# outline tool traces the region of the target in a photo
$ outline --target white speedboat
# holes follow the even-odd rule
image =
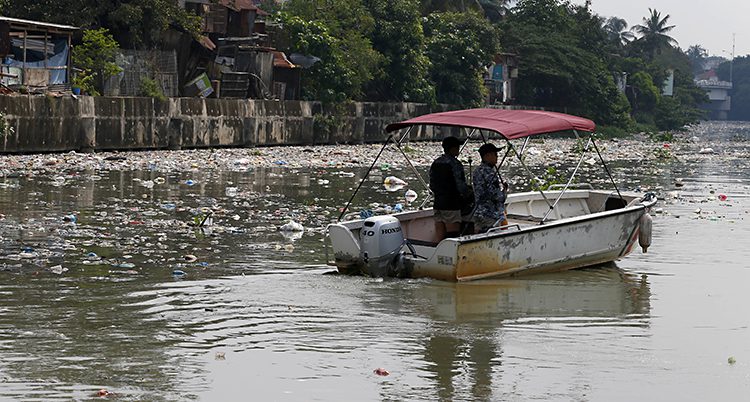
[[[651,241],[651,219],[648,212],[656,202],[656,195],[623,193],[618,190],[572,189],[572,181],[588,150],[593,146],[610,178],[614,182],[594,142],[594,136],[590,135],[580,159],[568,182],[559,189],[511,194],[506,198],[508,225],[492,228],[488,232],[443,239],[436,238],[433,210],[429,208],[390,215],[377,216],[328,225],[328,232],[334,256],[332,263],[343,273],[358,273],[380,277],[426,277],[450,281],[464,281],[477,279],[573,269],[617,260],[629,254],[637,241],[645,252]],[[527,171],[522,156],[527,142],[518,151],[511,140],[564,131],[593,133],[596,125],[589,120],[561,113],[523,110],[472,109],[430,114],[388,126],[388,131],[425,126],[453,126],[470,130],[467,141],[478,132],[483,140],[495,132],[508,140],[508,153],[514,153]],[[400,147],[408,132],[397,141],[391,135],[387,142]]]

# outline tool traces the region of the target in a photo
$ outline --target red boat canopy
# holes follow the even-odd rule
[[[510,140],[535,135],[570,130],[591,132],[595,131],[596,126],[593,121],[579,117],[561,113],[533,110],[509,110],[484,108],[452,111],[429,114],[397,123],[389,124],[386,128],[387,133],[404,128],[419,125],[446,126],[455,126],[494,131]]]

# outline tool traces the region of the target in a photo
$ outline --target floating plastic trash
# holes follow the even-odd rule
[[[384,179],[384,184],[389,185],[405,185],[408,183],[403,180],[395,176],[389,176]]]
[[[377,375],[382,376],[387,376],[390,374],[386,369],[382,368],[376,368],[376,369],[372,371]]]
[[[49,268],[50,272],[55,273],[53,274],[61,275],[65,272],[68,271],[68,268],[65,268],[60,265],[56,265],[54,266]]]
[[[393,211],[396,212],[403,212],[403,205],[399,203],[393,207]]]
[[[197,261],[197,257],[195,255],[189,254],[184,256],[183,257],[183,258],[186,262],[191,263]]]
[[[724,194],[719,194],[718,197],[719,200],[721,201],[725,201],[729,198]]]
[[[368,209],[369,210],[364,210],[360,211],[360,218],[362,219],[366,219],[375,215],[373,211]]]
[[[24,252],[19,253],[18,257],[25,259],[30,259],[38,257],[38,253],[31,251],[33,252],[22,251]]]
[[[418,193],[413,190],[409,189],[411,190],[406,191],[405,196],[405,200],[409,203],[416,201],[417,197],[418,199]]]
[[[292,220],[289,221],[289,222],[279,227],[279,230],[283,232],[295,232],[304,231],[304,229],[303,225]]]
[[[71,214],[63,216],[63,221],[66,222],[76,223],[77,222],[77,218],[75,215]]]
[[[189,186],[192,186],[196,184],[197,183],[193,180],[189,179],[185,181],[185,184]]]
[[[715,153],[714,149],[710,147],[706,147],[699,150],[699,154],[713,154]]]
[[[236,197],[238,193],[238,188],[236,187],[227,187],[225,190],[225,195],[229,197]]]
[[[275,161],[274,164],[282,166],[284,165],[288,165],[288,162],[283,160],[277,160],[279,161]]]
[[[186,276],[186,272],[185,272],[181,270],[174,270],[172,274],[176,277],[182,277]]]
[[[172,203],[165,203],[160,205],[160,208],[167,211],[172,211],[176,209],[176,204]]]

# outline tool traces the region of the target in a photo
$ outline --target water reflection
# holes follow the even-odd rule
[[[649,306],[650,292],[647,278],[629,274],[612,264],[603,267],[522,279],[483,281],[468,283],[435,282],[414,289],[412,302],[414,307],[437,324],[424,334],[424,360],[430,363],[428,376],[434,380],[440,400],[464,399],[468,395],[473,400],[493,400],[493,390],[499,388],[492,380],[501,375],[503,362],[502,340],[505,331],[512,331],[522,327],[529,328],[536,322],[553,320],[567,326],[626,326],[647,327],[649,323]]]
[[[628,162],[611,164],[616,178],[626,178],[626,188],[654,186],[673,192],[676,178],[684,178],[678,194],[658,205],[665,211],[654,218],[654,245],[648,254],[635,253],[616,265],[543,276],[459,284],[425,280],[383,280],[325,275],[322,229],[348,200],[362,170],[267,168],[219,172],[97,171],[0,178],[0,255],[0,400],[88,400],[102,387],[118,393],[120,400],[615,400],[628,398],[670,400],[689,391],[695,400],[737,400],[748,391],[745,374],[748,304],[743,286],[747,282],[748,192],[747,140],[732,146],[718,141],[705,143],[718,151],[715,155],[697,155],[674,148],[680,159],[645,161],[637,173]],[[405,189],[390,194],[383,186],[384,177],[392,174],[418,187],[408,172],[393,170],[371,176],[351,211],[402,202]],[[216,224],[207,231],[186,225],[203,207],[216,207]],[[300,238],[286,238],[275,228],[293,218],[309,228]],[[59,264],[70,270],[58,276],[48,268]],[[75,226],[61,218],[72,212],[79,217]],[[372,373],[378,366],[391,372],[386,378]],[[729,194],[729,202],[716,201],[717,193]],[[729,355],[737,357],[737,365],[726,364]],[[183,277],[172,276],[176,269],[188,273]]]

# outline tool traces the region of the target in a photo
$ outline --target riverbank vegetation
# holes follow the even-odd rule
[[[690,58],[669,35],[674,26],[668,14],[652,9],[644,10],[644,19],[632,26],[617,16],[606,18],[592,12],[588,5],[578,5],[565,0],[479,0],[455,2],[442,0],[289,0],[284,2],[265,0],[260,4],[281,27],[278,34],[277,47],[287,52],[309,56],[313,63],[303,72],[302,95],[304,99],[336,103],[351,101],[395,101],[455,104],[466,108],[486,105],[487,91],[484,79],[497,53],[509,53],[517,56],[519,63],[514,103],[563,111],[592,118],[611,132],[674,130],[696,122],[703,116],[697,106],[707,100],[705,92],[694,85]],[[64,0],[46,1],[16,0],[4,3],[0,0],[4,15],[69,24],[90,28],[107,28],[122,47],[147,48],[158,46],[159,35],[170,28],[198,34],[199,22],[172,0],[141,0],[133,2],[102,2],[90,0]]]

